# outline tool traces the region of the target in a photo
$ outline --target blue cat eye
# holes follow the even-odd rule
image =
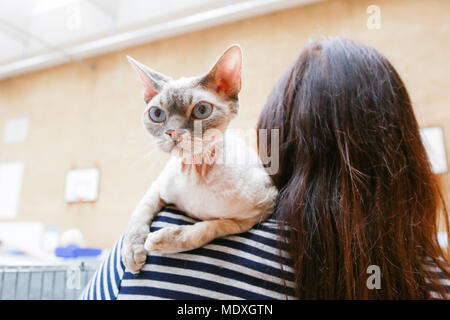
[[[206,102],[199,102],[193,109],[192,114],[195,118],[200,119],[204,119],[208,117],[212,112],[213,108],[212,105]]]
[[[160,108],[156,107],[151,107],[148,112],[150,119],[154,122],[159,123],[163,122],[166,118],[166,116],[165,111]]]

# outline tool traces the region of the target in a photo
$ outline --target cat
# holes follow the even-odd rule
[[[239,112],[239,95],[241,88],[242,52],[239,45],[231,45],[221,56],[207,74],[198,77],[182,78],[174,80],[127,56],[128,60],[137,72],[144,87],[144,99],[146,106],[142,120],[145,128],[156,140],[158,147],[172,156],[158,177],[151,185],[133,212],[124,235],[122,254],[124,265],[133,273],[138,273],[146,261],[147,253],[167,254],[181,252],[199,248],[218,237],[245,232],[256,224],[265,220],[271,213],[278,193],[255,151],[227,129],[229,123]],[[153,218],[166,204],[172,204],[192,217],[201,220],[193,225],[169,227],[150,233],[149,226]],[[242,157],[246,156],[246,163],[235,163],[226,160]]]

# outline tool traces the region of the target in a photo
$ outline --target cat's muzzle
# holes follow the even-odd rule
[[[170,129],[165,131],[165,134],[169,136],[174,143],[177,144],[182,140],[182,135],[183,135],[188,131],[184,129]]]

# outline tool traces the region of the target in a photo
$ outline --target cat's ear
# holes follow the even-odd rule
[[[232,98],[236,98],[241,89],[242,52],[240,46],[236,44],[229,47],[217,61],[213,68],[201,79],[200,84],[205,87],[212,89],[219,93],[223,93]]]
[[[141,63],[131,57],[127,56],[128,60],[132,66],[137,72],[139,76],[144,87],[144,99],[147,104],[155,95],[156,95],[160,92],[165,84],[170,81],[170,78],[164,75],[153,70]]]

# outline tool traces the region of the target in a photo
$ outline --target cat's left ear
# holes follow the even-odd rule
[[[145,65],[134,59],[128,56],[126,57],[132,66],[137,72],[139,76],[144,87],[144,99],[146,103],[147,103],[162,90],[162,88],[166,83],[170,81],[170,78],[164,75],[153,70]]]
[[[201,79],[200,84],[204,87],[212,89],[219,93],[223,93],[229,97],[236,98],[241,89],[242,52],[240,46],[236,44],[229,47],[218,60],[210,72]]]

